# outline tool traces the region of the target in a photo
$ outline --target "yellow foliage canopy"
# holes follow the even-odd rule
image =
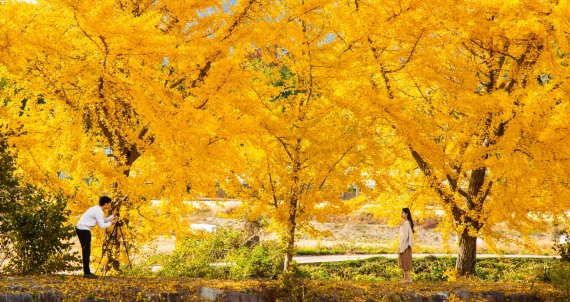
[[[39,1],[35,4],[7,1],[0,5],[0,71],[4,104],[0,109],[3,123],[18,131],[12,142],[18,147],[22,174],[27,180],[64,191],[78,202],[69,206],[76,214],[102,192],[128,197],[122,205],[143,236],[167,231],[149,227],[149,220],[155,225],[169,225],[184,234],[184,214],[191,210],[182,200],[212,194],[217,186],[244,201],[251,219],[263,214],[272,217],[291,251],[296,229],[311,220],[348,212],[353,206],[339,197],[350,185],[366,190],[366,181],[376,180],[375,202],[394,215],[408,202],[419,214],[432,204],[441,204],[464,243],[481,235],[493,237],[492,226],[505,221],[524,235],[547,217],[562,217],[568,209],[569,135],[568,74],[570,9],[567,1],[462,1],[458,3],[409,1],[168,1],[152,2],[104,0],[93,4],[74,1]],[[152,207],[152,199],[163,200],[161,208]]]

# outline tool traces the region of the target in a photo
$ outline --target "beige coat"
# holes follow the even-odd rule
[[[414,238],[413,233],[410,222],[409,221],[405,221],[400,228],[400,236],[399,249],[399,253],[403,253],[408,247],[413,247],[414,243]]]

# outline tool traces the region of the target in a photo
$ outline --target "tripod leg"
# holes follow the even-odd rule
[[[101,263],[107,253],[109,260],[112,256],[112,241],[117,238],[117,225],[114,225],[113,229],[112,229],[111,233],[109,233],[105,232],[105,238],[102,247],[102,252],[100,260],[98,264],[97,269],[98,270]],[[105,264],[103,268],[102,275],[105,276],[108,268],[108,264],[109,263]]]
[[[121,239],[126,252],[127,259],[129,264],[129,268],[132,269],[132,265],[130,259],[129,251],[127,246],[125,240],[122,229],[122,227],[119,227],[120,237]]]
[[[101,257],[97,266],[96,272],[97,271],[99,271],[99,268],[104,257],[107,252],[108,248],[108,239],[109,237],[107,233],[105,233],[105,237],[102,246],[101,253]]]

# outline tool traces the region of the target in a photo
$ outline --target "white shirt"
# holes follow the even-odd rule
[[[77,229],[84,230],[91,230],[91,228],[98,224],[102,228],[106,228],[112,225],[111,221],[115,216],[111,215],[104,219],[104,214],[103,210],[101,206],[97,205],[90,208],[82,215],[77,224]]]
[[[410,222],[409,221],[405,221],[400,228],[400,236],[399,249],[399,253],[403,253],[408,247],[413,247],[414,243],[414,238],[413,233]]]

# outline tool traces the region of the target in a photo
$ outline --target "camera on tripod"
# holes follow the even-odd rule
[[[128,219],[126,218],[121,219],[120,216],[120,212],[117,211],[117,214],[115,216],[116,220],[115,225],[115,227],[120,227],[128,223]]]
[[[119,270],[120,264],[117,259],[113,258],[113,254],[118,253],[122,242],[122,246],[124,247],[129,266],[131,268],[131,263],[129,255],[129,249],[127,244],[123,233],[122,226],[125,225],[128,227],[129,220],[126,218],[120,219],[119,213],[117,210],[115,217],[116,220],[112,229],[110,232],[105,232],[105,238],[104,242],[102,246],[101,258],[99,262],[98,269],[104,257],[107,256],[110,262],[106,263],[103,268],[103,275],[105,275],[108,269],[111,268]]]

